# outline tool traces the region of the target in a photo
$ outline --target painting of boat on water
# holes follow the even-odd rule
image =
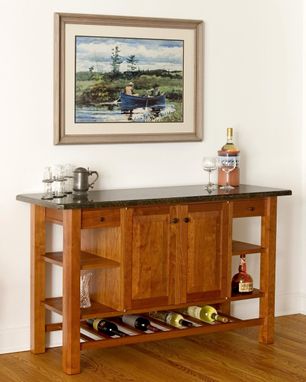
[[[75,63],[76,67],[75,80],[75,123],[113,123],[120,122],[135,123],[139,122],[146,123],[152,123],[183,122],[183,96],[184,92],[183,85],[184,74],[183,70],[184,40],[155,39],[90,36],[75,36]]]

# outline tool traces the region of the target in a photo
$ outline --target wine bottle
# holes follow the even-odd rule
[[[107,335],[108,336],[112,337],[116,335],[122,337],[126,336],[126,334],[119,330],[118,326],[114,323],[110,321],[104,319],[98,318],[94,319],[88,319],[86,322],[96,330]]]
[[[235,293],[245,294],[254,292],[253,291],[253,280],[251,276],[247,273],[246,263],[246,259],[245,255],[241,255],[240,258],[239,272],[233,276],[232,281],[232,292]]]
[[[122,318],[122,322],[123,322],[128,325],[142,331],[152,330],[151,331],[155,332],[159,331],[156,327],[152,326],[150,320],[144,317],[135,315],[123,315]]]
[[[151,317],[166,323],[172,326],[179,328],[188,327],[192,327],[194,326],[192,322],[185,320],[183,316],[181,314],[174,312],[165,312],[159,311],[161,312],[151,312],[150,315]]]
[[[240,152],[238,148],[233,141],[233,128],[227,128],[227,141],[218,152],[219,161],[222,160],[222,157],[234,157],[236,160],[236,166],[234,170],[229,173],[229,186],[239,186],[240,180],[240,167],[239,169],[240,162],[240,158],[239,154]],[[218,185],[223,186],[226,184],[226,175],[222,168],[218,168]]]
[[[182,313],[184,313],[190,316],[198,319],[207,323],[212,323],[216,321],[226,323],[230,320],[228,318],[218,314],[217,310],[213,307],[208,305],[206,305],[201,307],[199,306],[190,306],[182,310]]]

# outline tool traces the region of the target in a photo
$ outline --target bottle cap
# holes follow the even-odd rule
[[[233,128],[227,128],[227,139],[230,139],[231,140],[233,136]]]

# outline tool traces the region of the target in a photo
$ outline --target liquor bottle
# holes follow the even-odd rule
[[[151,317],[175,327],[179,328],[188,327],[192,327],[194,326],[192,322],[185,320],[183,316],[181,314],[174,312],[163,312],[159,311],[161,312],[151,312],[150,315]]]
[[[97,319],[88,319],[86,322],[96,330],[107,335],[108,336],[112,337],[116,335],[122,337],[128,335],[119,330],[118,326],[114,323],[100,318],[95,318]]]
[[[239,272],[233,276],[232,281],[232,292],[234,293],[238,293],[243,294],[252,293],[253,289],[253,280],[251,276],[247,273],[246,264],[246,260],[245,255],[241,255],[240,258]]]
[[[122,322],[123,322],[128,325],[142,331],[152,330],[150,331],[156,332],[160,330],[153,326],[152,327],[150,320],[144,317],[135,315],[123,315],[122,318]]]
[[[212,323],[216,321],[223,322],[221,323],[226,323],[230,320],[228,318],[218,314],[217,310],[213,307],[209,305],[206,305],[201,307],[197,306],[190,306],[182,310],[182,313],[186,314],[190,316],[198,319],[203,321],[207,323]]]
[[[233,128],[227,128],[227,141],[218,152],[218,157],[219,161],[222,160],[222,157],[235,157],[236,161],[236,166],[234,170],[229,173],[229,185],[234,187],[239,186],[240,180],[240,158],[239,154],[240,152],[238,148],[233,141]],[[223,186],[226,184],[226,174],[219,166],[218,171],[218,185]]]

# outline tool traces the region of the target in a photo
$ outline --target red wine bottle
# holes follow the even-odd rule
[[[94,319],[88,319],[86,322],[96,330],[108,336],[112,337],[116,335],[122,337],[127,336],[127,334],[119,330],[118,326],[114,323],[110,321],[104,319],[98,318]]]
[[[123,315],[122,318],[122,322],[123,322],[128,325],[142,331],[152,330],[151,331],[155,332],[159,331],[156,327],[152,326],[150,320],[144,317],[135,315]]]

